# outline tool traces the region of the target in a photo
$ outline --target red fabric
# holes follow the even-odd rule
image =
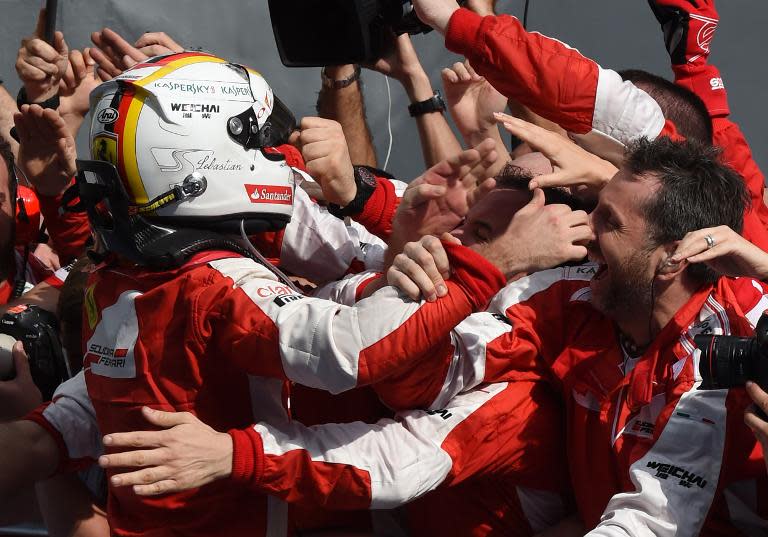
[[[554,375],[554,385],[559,386],[567,405],[569,465],[580,513],[587,527],[592,528],[601,520],[609,500],[617,494],[636,491],[630,471],[634,463],[654,450],[667,427],[679,427],[680,417],[672,425],[671,418],[683,395],[691,391],[695,380],[692,335],[706,329],[717,330],[722,326],[735,335],[752,335],[752,330],[744,318],[765,294],[760,283],[744,278],[735,281],[722,278],[716,287],[704,287],[679,311],[627,375],[622,372],[623,357],[614,323],[595,310],[588,301],[589,282],[566,276],[570,269],[565,269],[563,278],[547,280],[547,272],[521,281],[532,294],[519,295],[513,292],[493,302],[498,305],[504,304],[513,329],[503,348],[508,358],[505,370],[497,366],[486,369],[485,381],[517,378],[517,369],[525,371],[530,358],[538,356]],[[722,459],[722,471],[705,479],[711,487],[717,487],[714,503],[703,506],[710,513],[701,535],[709,535],[724,527],[735,533],[734,527],[718,508],[725,488],[744,479],[765,479],[765,467],[760,448],[755,438],[743,424],[743,410],[748,404],[744,389],[731,389],[723,407],[712,407],[723,415],[712,413],[713,420],[726,420],[728,434],[724,447],[720,448],[714,430],[705,425],[674,450],[666,449],[659,459],[685,469],[693,460],[705,469],[718,468]],[[669,507],[665,512],[673,512],[703,489],[693,482],[692,488],[680,486],[676,497],[658,497],[654,486],[645,486],[642,495]],[[675,453],[707,445],[696,459],[675,460]],[[640,500],[632,500],[636,510],[643,510]],[[706,409],[694,417],[708,416]],[[718,449],[725,449],[721,459]]]
[[[91,234],[87,213],[67,212],[62,209],[62,196],[51,197],[38,194],[41,210],[47,230],[51,238],[52,246],[58,255],[62,264],[66,264],[85,253],[85,245]]]
[[[445,38],[446,47],[453,52],[464,55],[479,74],[486,77],[497,90],[571,132],[580,134],[589,133],[592,129],[598,78],[598,65],[578,52],[555,40],[539,34],[526,32],[518,18],[506,15],[482,17],[465,8],[456,11],[451,17]]]
[[[715,66],[700,62],[692,64],[672,65],[676,83],[688,89],[700,97],[705,104],[712,118],[728,116],[730,111],[727,93],[719,70]]]
[[[355,221],[361,224],[371,233],[386,241],[390,236],[392,232],[392,222],[401,199],[396,194],[395,187],[388,179],[377,177],[377,184],[373,193],[366,203],[362,212],[358,215],[354,216]]]
[[[228,431],[233,443],[232,464],[232,470],[231,479],[235,482],[241,482],[254,487],[258,486],[262,477],[264,470],[264,457],[262,440],[259,434],[249,427],[243,430],[237,430],[235,429]]]
[[[39,242],[41,217],[39,200],[34,191],[30,188],[22,185],[18,185],[17,192],[15,239],[16,246],[24,246],[33,243]],[[24,206],[25,217],[22,217],[21,212],[22,202]]]
[[[75,472],[81,470],[83,470],[95,462],[90,459],[70,459],[67,446],[61,433],[45,418],[43,414],[48,406],[52,402],[46,402],[25,416],[23,420],[34,422],[46,431],[56,443],[59,455],[59,460],[55,474]]]
[[[370,284],[375,282],[384,277],[383,273],[376,273],[370,277],[360,282],[355,292],[355,300],[358,301],[362,299],[363,295]]]

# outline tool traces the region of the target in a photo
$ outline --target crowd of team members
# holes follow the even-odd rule
[[[401,82],[412,103],[430,102],[415,114],[427,172],[406,184],[378,169],[355,65],[324,68],[316,117],[303,118],[293,131],[265,134],[263,119],[277,132],[283,111],[260,75],[205,53],[190,53],[163,33],[144,34],[133,45],[108,28],[92,34],[93,48],[70,51],[60,32],[50,44],[42,40],[43,12],[35,34],[21,42],[16,68],[24,87],[16,103],[2,90],[0,168],[2,304],[37,304],[58,314],[67,359],[76,374],[43,403],[20,343],[13,348],[15,379],[0,382],[0,488],[3,522],[19,522],[39,508],[51,536],[238,535],[578,535],[611,536],[762,535],[768,533],[768,426],[756,409],[768,410],[768,394],[754,384],[728,390],[701,390],[696,334],[750,336],[768,301],[768,220],[763,177],[738,126],[730,120],[725,85],[707,55],[718,17],[713,0],[648,0],[664,34],[675,82],[639,70],[610,71],[553,38],[528,32],[516,17],[494,13],[494,1],[472,0],[461,9],[454,0],[413,0],[418,17],[444,37],[446,48],[467,58],[442,72],[447,109],[463,139],[457,141],[407,35],[393,36],[391,54],[369,67]],[[225,170],[256,170],[235,185],[264,181],[259,172],[303,177],[292,193],[292,216],[284,230],[247,229],[249,238],[270,262],[255,259],[222,222],[247,214],[225,195],[211,201],[217,218],[195,221],[195,193],[173,185],[165,197],[150,192],[153,182],[168,190],[166,175],[185,148],[172,145],[186,123],[170,119],[158,80],[249,83],[250,95],[239,106],[257,112],[252,137],[225,119],[216,126],[244,157],[206,168],[208,197]],[[74,137],[91,109],[91,157],[114,164],[133,208],[127,214],[145,217],[150,230],[194,226],[192,235],[172,231],[175,264],[144,264],[118,250],[120,228],[89,221],[72,190],[77,169]],[[143,142],[156,124],[165,125],[166,150]],[[158,119],[129,122],[132,109]],[[183,133],[190,138],[220,135],[213,131]],[[130,136],[134,157],[118,148]],[[155,151],[173,155],[170,166]]]

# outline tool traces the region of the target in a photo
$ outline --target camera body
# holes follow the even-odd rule
[[[0,364],[0,371],[11,371],[11,376],[0,380],[9,380],[15,376],[12,365],[11,349],[15,341],[21,341],[28,356],[32,378],[40,390],[45,401],[50,400],[56,388],[63,382],[71,377],[69,366],[65,359],[58,333],[58,321],[53,314],[35,305],[20,305],[12,308],[0,317],[0,335],[5,335],[10,337],[0,337],[0,360],[11,360],[10,364]]]
[[[744,386],[748,380],[755,382],[764,390],[768,389],[768,313],[763,313],[756,326],[754,337],[699,335],[694,337],[695,344],[701,351],[699,370],[702,377],[701,389],[725,389]]]
[[[432,30],[417,18],[410,0],[269,0],[269,10],[277,46],[283,64],[288,67],[308,67],[349,64],[372,63],[385,54],[389,35],[407,33],[412,34],[425,33]]]

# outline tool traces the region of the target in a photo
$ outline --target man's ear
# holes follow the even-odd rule
[[[682,273],[687,267],[689,263],[685,260],[676,263],[671,261],[676,251],[680,241],[676,241],[665,246],[664,251],[665,255],[659,264],[656,270],[656,277],[661,280],[672,280]]]

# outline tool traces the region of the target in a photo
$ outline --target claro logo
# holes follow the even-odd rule
[[[288,205],[292,204],[292,188],[279,186],[255,185],[249,185],[244,185],[249,198],[252,203],[265,203],[284,204]]]

